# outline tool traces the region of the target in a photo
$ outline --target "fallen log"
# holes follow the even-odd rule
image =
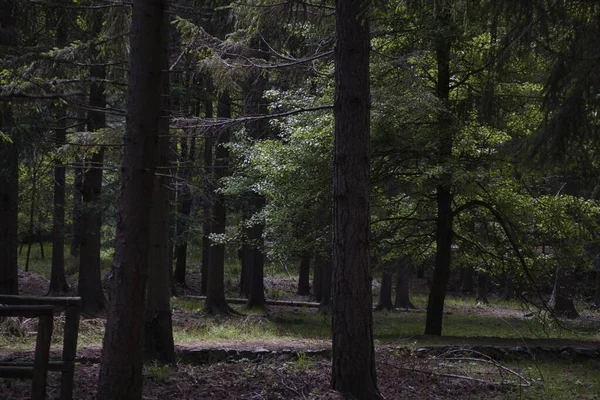
[[[316,308],[320,308],[320,303],[316,302],[308,302],[289,300],[271,300],[267,299],[265,304],[272,306],[298,307]],[[232,304],[246,304],[248,299],[241,298],[227,298],[226,301]],[[181,298],[202,301],[206,300],[206,296],[199,296],[186,295]]]

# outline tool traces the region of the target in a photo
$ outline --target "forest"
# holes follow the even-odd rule
[[[594,399],[600,392],[600,105],[600,4],[585,0],[0,0],[0,294],[74,299],[80,304],[73,394],[64,394],[64,375],[50,368],[43,398],[116,400],[157,399]],[[6,362],[37,360],[42,320],[25,315],[0,317],[0,376]],[[58,355],[73,331],[66,312],[53,318],[50,360]],[[33,382],[0,377],[0,399],[30,398],[37,368]]]

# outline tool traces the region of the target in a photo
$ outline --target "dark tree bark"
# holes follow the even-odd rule
[[[104,161],[104,148],[100,147],[89,159],[85,160],[82,185],[82,203],[80,220],[81,226],[80,239],[80,261],[78,285],[78,294],[81,298],[81,311],[86,314],[96,315],[105,311],[106,307],[106,301],[102,285],[100,257],[101,247],[101,228],[102,224],[101,197],[103,174],[102,166]],[[106,114],[102,111],[106,106],[105,84],[101,81],[106,76],[105,67],[101,65],[90,66],[90,75],[98,80],[93,82],[90,86],[89,102],[92,109],[88,112],[88,130],[92,132],[100,130],[106,127]],[[97,14],[94,20],[93,32],[100,32],[102,25],[102,14]]]
[[[451,183],[452,178],[450,173],[445,173],[440,178],[440,182],[437,187],[436,248],[435,263],[427,308],[425,334],[441,336],[442,330],[443,312],[450,272],[451,254],[451,248],[453,237],[453,219]],[[435,39],[437,67],[437,83],[436,87],[437,97],[445,107],[449,107],[450,79],[450,53],[451,47],[450,38],[441,30]],[[452,155],[453,141],[451,117],[447,109],[440,112],[438,119],[439,136],[438,155],[439,165],[446,165]],[[440,26],[446,26],[449,16],[449,8],[439,11],[438,17]]]
[[[152,198],[159,127],[161,116],[161,70],[164,64],[161,58],[166,57],[165,31],[168,27],[164,24],[167,5],[165,0],[134,0],[130,37],[130,61],[127,103],[127,124],[124,140],[124,151],[121,172],[121,186],[118,208],[115,259],[111,272],[110,285],[110,300],[104,339],[97,399],[102,400],[138,400],[142,398],[142,362],[145,292],[149,251],[149,232],[151,205],[147,200]]]
[[[367,19],[369,1],[359,0],[337,1],[336,4],[335,89],[334,109],[335,125],[333,187],[333,266],[332,311],[332,387],[346,396],[364,400],[381,398],[377,387],[372,326],[372,299],[369,242],[370,238],[369,215],[370,184],[369,179],[370,157],[370,103],[369,64],[370,36]]]
[[[323,276],[322,267],[322,257],[317,254],[315,258],[314,266],[313,270],[312,293],[314,298],[316,302],[321,302],[323,289],[322,289]]]
[[[13,123],[11,104],[7,102],[0,102],[0,130],[11,138],[11,141],[0,139],[0,294],[18,294],[18,269],[17,260],[18,236],[18,136],[10,134]],[[16,14],[15,1],[5,1],[0,14],[0,25],[2,29],[0,33],[0,45],[13,47],[17,45]]]
[[[553,290],[548,305],[549,309],[559,316],[565,316],[563,317],[574,319],[579,317],[579,314],[575,307],[573,298],[574,296],[574,285],[572,271],[565,267],[559,267],[556,272]]]
[[[415,307],[410,300],[409,291],[409,278],[410,262],[399,262],[398,265],[397,277],[396,282],[395,307],[397,308],[414,309]]]
[[[195,140],[192,136],[188,147],[188,138],[184,136],[180,140],[181,154],[181,158],[184,164],[180,169],[179,174],[182,180],[179,184],[179,200],[180,208],[179,212],[180,216],[177,226],[177,234],[178,240],[175,249],[175,256],[176,260],[175,269],[175,278],[177,283],[185,286],[186,282],[187,254],[187,236],[189,228],[189,220],[192,208],[192,202],[191,185],[190,180],[192,175],[190,170],[195,160]]]
[[[169,171],[172,151],[170,147],[169,132],[169,124],[170,118],[168,48],[162,50],[166,53],[161,57],[162,65],[162,117],[159,122],[159,133],[157,157],[157,173],[154,178],[153,203],[151,218],[149,246],[149,259],[144,322],[144,351],[147,359],[155,360],[164,363],[175,364],[175,358],[169,280],[169,225],[171,180],[164,171]],[[169,30],[164,28],[163,46],[167,43]],[[164,26],[169,26],[168,14],[165,14]]]
[[[600,269],[596,268],[595,274],[596,280],[594,302],[596,308],[600,308]]]
[[[201,295],[206,295],[208,267],[210,263],[210,236],[212,201],[213,182],[211,178],[212,177],[213,151],[213,138],[211,134],[205,135],[204,152],[204,166],[203,166],[205,178],[204,188],[205,190],[203,201],[203,222],[202,227],[203,231],[202,242],[201,286]],[[212,99],[205,102],[205,118],[213,118],[213,110]]]
[[[72,220],[71,235],[70,254],[73,258],[79,255],[79,249],[81,238],[81,221],[83,189],[83,169],[79,166],[74,168],[74,179],[72,191],[73,198],[72,205]],[[78,165],[81,164],[81,160],[79,159],[74,163]],[[79,131],[84,131],[85,127],[81,127]]]
[[[477,294],[476,299],[477,305],[489,304],[488,295],[488,286],[489,274],[485,271],[478,271],[477,278]]]
[[[215,314],[230,314],[230,309],[225,298],[224,276],[225,254],[225,246],[221,243],[211,243],[209,258],[209,264],[207,274],[207,281],[205,309],[208,313]],[[214,179],[215,183],[228,174],[229,156],[229,149],[223,145],[229,141],[229,128],[227,127],[218,133],[215,148],[214,171]],[[226,226],[226,211],[225,196],[221,191],[213,194],[210,232],[216,234],[224,234]],[[219,97],[217,109],[217,118],[231,118],[231,102],[229,93],[225,92]]]
[[[54,158],[54,184],[52,244],[52,254],[51,275],[49,287],[49,293],[54,294],[67,292],[70,288],[66,281],[65,272],[65,259],[64,255],[65,235],[65,168],[62,162],[59,158]],[[66,120],[67,114],[65,106],[59,105],[56,110],[56,117],[57,129],[55,129],[55,145],[59,147],[65,144],[66,138]],[[60,18],[56,31],[56,39],[57,45],[60,49],[67,44],[67,16]]]
[[[264,261],[263,248],[264,244],[263,233],[264,225],[260,223],[250,227],[252,243],[252,261],[250,265],[249,278],[249,286],[247,308],[266,308],[266,300],[264,292]],[[252,203],[256,211],[260,211],[265,206],[265,200],[264,196],[256,195],[252,195]]]
[[[33,157],[31,169],[32,173],[31,178],[31,196],[30,201],[31,201],[29,213],[29,217],[28,236],[32,238],[37,237],[39,240],[41,257],[43,260],[44,256],[43,243],[41,237],[41,230],[37,229],[34,233],[35,227],[35,211],[37,202],[38,170],[42,162],[38,164],[36,147],[34,147]],[[35,240],[31,240],[27,242],[27,246],[25,266],[25,271],[29,271],[29,264],[32,244],[35,243]]]
[[[379,302],[375,309],[377,311],[389,310],[393,310],[394,306],[392,302],[393,271],[393,266],[390,262],[385,262],[382,269],[382,275],[380,293],[379,298]]]
[[[460,292],[464,294],[470,294],[474,292],[474,268],[471,266],[467,266],[462,269],[462,276]]]
[[[65,272],[65,259],[64,255],[65,233],[65,168],[61,160],[57,158],[54,161],[55,165],[54,170],[54,196],[52,240],[52,254],[51,275],[49,287],[49,293],[53,294],[66,293],[70,288],[66,281]],[[55,130],[55,140],[58,147],[62,146],[66,139],[66,110],[63,106],[59,106],[56,115],[59,128]]]
[[[243,230],[244,236],[244,240],[241,246],[241,266],[240,289],[240,294],[247,298],[249,294],[250,288],[250,273],[253,261],[254,254],[252,248],[252,247],[248,241],[251,235],[250,228],[245,227]],[[246,214],[245,219],[249,218],[250,216]]]
[[[252,254],[248,272],[249,276],[248,299],[247,308],[266,308],[266,301],[264,291],[264,253],[263,255],[264,241],[263,235],[264,227],[264,223],[258,222],[247,230],[249,234],[248,239],[251,246]],[[245,94],[244,101],[244,115],[264,115],[268,114],[267,102],[264,98],[264,91],[266,86],[267,80],[263,72],[259,71],[251,74],[244,89]],[[267,125],[265,120],[259,120],[247,124],[248,136],[256,141],[267,137]],[[250,216],[261,211],[266,204],[266,200],[264,196],[252,191],[248,196]]]
[[[303,296],[310,295],[310,262],[311,258],[309,254],[306,254],[301,257],[297,294]]]
[[[330,253],[325,256],[321,256],[319,260],[319,269],[321,273],[321,292],[319,312],[323,314],[328,314],[331,312],[332,302],[332,258]]]
[[[506,301],[513,299],[515,297],[515,293],[512,281],[511,276],[507,274],[505,274],[503,278],[504,287],[503,290],[503,299]]]

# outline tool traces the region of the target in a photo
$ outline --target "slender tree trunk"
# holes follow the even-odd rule
[[[462,269],[462,276],[460,292],[464,294],[470,294],[474,292],[474,268],[471,266],[467,266]]]
[[[250,228],[245,227],[243,230],[244,236],[244,240],[241,246],[241,269],[240,294],[247,298],[249,294],[250,288],[250,273],[253,261],[254,254],[251,246],[249,242],[249,239],[251,235]],[[247,215],[243,218],[246,219],[250,217],[250,215]]]
[[[504,285],[503,294],[503,299],[506,301],[513,299],[515,297],[515,293],[512,281],[511,276],[507,274],[505,274],[503,278]]]
[[[203,168],[205,177],[203,207],[203,223],[202,227],[203,231],[202,242],[201,286],[201,294],[206,296],[207,284],[207,280],[208,268],[210,264],[210,233],[212,214],[211,216],[212,204],[212,196],[214,183],[211,178],[213,175],[212,169],[213,159],[213,139],[212,134],[206,134],[204,145],[204,164]],[[213,117],[212,99],[205,102],[205,116],[207,119]]]
[[[410,263],[408,262],[402,261],[398,263],[398,267],[396,283],[395,306],[397,308],[414,309],[415,307],[410,300],[409,293],[409,275]]]
[[[600,269],[596,268],[595,272],[596,282],[595,292],[594,301],[596,308],[600,308]]]
[[[332,387],[346,396],[364,400],[381,398],[377,386],[372,326],[372,298],[369,244],[370,236],[369,215],[370,184],[369,179],[370,157],[370,102],[369,65],[370,35],[367,21],[369,2],[361,0],[336,1],[336,4],[335,88],[334,112],[335,122],[333,189],[333,266],[332,309]]]
[[[393,266],[390,262],[385,262],[382,269],[382,275],[379,302],[375,310],[378,311],[389,310],[393,310],[394,306],[392,303],[392,297],[393,275]]]
[[[190,180],[192,175],[190,171],[195,158],[195,140],[192,140],[189,146],[187,137],[181,137],[181,158],[184,162],[184,166],[180,168],[180,176],[183,180],[179,184],[179,192],[180,214],[177,226],[177,234],[178,240],[175,249],[176,260],[175,271],[176,282],[181,285],[185,286],[186,282],[188,230],[189,230],[189,221],[191,213],[192,205],[191,184]]]
[[[332,304],[332,260],[331,254],[328,255],[320,259],[321,283],[322,283],[321,290],[321,296],[320,303],[319,312],[323,314],[328,314],[331,312]]]
[[[65,235],[65,180],[65,168],[62,162],[59,158],[54,158],[54,203],[53,207],[52,252],[51,277],[49,287],[49,293],[53,294],[66,292],[70,289],[66,281],[65,272],[65,259],[64,255]],[[66,140],[66,125],[67,111],[64,105],[59,105],[56,109],[56,117],[57,129],[55,129],[55,144],[58,148],[64,144]],[[67,44],[67,16],[59,17],[59,22],[56,28],[56,42],[58,47],[61,48]]]
[[[168,171],[171,163],[171,152],[169,134],[170,111],[169,90],[168,56],[162,56],[162,107],[161,118],[159,122],[159,133],[157,157],[157,166],[159,174],[155,174],[154,181],[152,217],[150,228],[148,277],[146,293],[145,315],[144,350],[147,358],[164,363],[175,364],[175,356],[170,298],[169,275],[169,244],[170,178],[162,171]],[[167,44],[169,30],[165,28],[163,32],[165,36],[163,43]],[[168,14],[165,14],[164,26],[169,26]]]
[[[36,153],[37,152],[34,146],[33,158],[32,162],[31,189],[31,201],[29,213],[29,220],[28,235],[32,238],[38,238],[40,242],[41,251],[41,255],[44,259],[43,246],[41,236],[41,231],[34,232],[36,201],[37,203],[37,178],[38,166]],[[27,246],[25,268],[25,271],[29,271],[29,264],[32,244],[35,243],[35,239],[33,239],[27,243]]]
[[[224,275],[225,257],[225,246],[221,243],[212,243],[210,247],[209,262],[207,274],[207,282],[205,308],[206,311],[213,314],[230,314],[230,309],[225,299]],[[223,145],[229,141],[229,128],[227,127],[217,133],[217,140],[215,145],[214,176],[215,185],[217,185],[220,179],[228,175],[229,155],[228,148]],[[225,233],[226,223],[226,212],[225,197],[222,192],[217,192],[213,194],[210,232],[217,235]],[[217,118],[231,118],[231,102],[229,94],[225,92],[219,98],[217,109]]]
[[[549,309],[555,312],[557,315],[572,319],[578,318],[579,314],[575,307],[574,301],[573,299],[574,295],[572,270],[565,267],[559,267],[556,272],[553,290],[548,305]]]
[[[489,274],[485,271],[479,271],[477,275],[477,295],[476,299],[477,305],[489,304],[488,295],[488,286]]]
[[[322,267],[322,257],[318,253],[315,257],[313,272],[312,291],[313,296],[316,302],[321,302],[323,290],[322,289],[323,276]]]
[[[250,266],[249,280],[249,289],[247,305],[248,308],[266,308],[266,301],[264,292],[264,261],[263,248],[264,244],[263,233],[264,225],[260,223],[251,227],[252,248],[252,262]],[[252,199],[253,207],[257,212],[261,210],[265,204],[264,196],[254,194]]]
[[[97,400],[140,400],[142,396],[142,363],[145,295],[149,249],[149,227],[151,219],[151,203],[146,200],[152,198],[159,127],[161,115],[161,74],[167,52],[165,15],[168,11],[166,0],[134,0],[130,37],[130,61],[127,103],[127,124],[124,140],[124,151],[121,172],[121,188],[118,207],[115,259],[110,278],[110,300],[104,338]]]
[[[85,161],[85,168],[83,173],[82,196],[80,244],[80,261],[78,285],[78,294],[81,298],[81,311],[86,314],[97,315],[105,311],[106,307],[106,301],[102,285],[100,254],[101,250],[101,230],[102,224],[101,197],[103,174],[104,148],[100,147],[91,157]],[[90,85],[90,92],[89,101],[92,109],[88,112],[88,131],[93,132],[106,128],[106,114],[102,111],[106,106],[105,84],[101,81],[106,75],[104,65],[90,66],[90,76],[99,79]],[[101,14],[97,14],[94,21],[94,32],[100,32],[102,23]]]
[[[70,254],[73,258],[79,255],[79,249],[81,238],[81,223],[83,188],[83,170],[81,166],[82,162],[82,159],[77,159],[74,164],[79,165],[74,168],[74,179],[72,191],[73,198],[72,205],[72,226],[70,250]],[[86,127],[81,127],[79,131],[84,131]]]
[[[452,179],[451,172],[447,172],[441,176],[437,189],[436,247],[435,264],[428,302],[426,319],[425,334],[441,336],[444,305],[450,273],[451,253],[451,247],[453,239],[453,219],[451,183]],[[442,34],[436,38],[436,54],[438,74],[437,79],[437,96],[445,106],[449,108],[450,78],[450,55],[451,45],[449,37]],[[452,122],[448,109],[440,112],[438,125],[439,129],[439,165],[446,165],[452,154],[453,143]],[[447,24],[450,10],[446,9],[441,11],[438,17],[440,25]]]
[[[18,266],[17,261],[18,239],[18,177],[19,173],[18,158],[18,135],[12,134],[13,116],[10,102],[0,102],[0,130],[11,138],[11,142],[0,138],[0,294],[18,294]],[[15,16],[15,1],[5,1],[0,14],[0,25],[4,31],[0,35],[0,45],[13,47],[17,45],[17,34]]]
[[[301,257],[300,266],[298,286],[297,294],[304,296],[310,295],[310,262],[311,258],[309,254],[306,254]]]
[[[54,170],[54,199],[53,222],[53,244],[51,274],[49,289],[49,293],[54,294],[67,292],[70,288],[66,281],[65,272],[65,259],[64,255],[65,235],[65,168],[61,160],[57,158],[54,161],[55,165]],[[66,139],[66,110],[63,105],[58,107],[57,114],[57,123],[60,127],[55,130],[55,139],[57,147],[62,146]]]

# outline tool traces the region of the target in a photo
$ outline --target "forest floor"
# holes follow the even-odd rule
[[[385,399],[600,399],[600,319],[596,311],[583,310],[581,319],[575,322],[546,320],[543,314],[517,304],[492,300],[491,306],[477,307],[472,299],[451,296],[448,301],[443,338],[422,336],[425,283],[416,281],[412,286],[413,301],[420,310],[375,313],[374,322],[378,386]],[[329,329],[329,317],[320,315],[316,309],[293,307],[271,307],[267,312],[250,312],[237,308],[245,315],[233,317],[210,317],[203,314],[201,302],[189,298],[173,298],[174,333],[178,360],[177,366],[165,366],[149,363],[144,368],[144,399],[342,399],[329,386],[331,371]],[[74,398],[84,400],[93,399],[98,378],[101,345],[104,323],[104,318],[82,318]],[[34,321],[5,321],[0,324],[0,360],[32,359]],[[282,276],[266,281],[267,298],[308,300],[295,295],[295,281]],[[48,283],[46,276],[34,272],[20,272],[20,287],[23,294],[45,295]],[[29,397],[30,381],[0,380],[0,399],[25,399]],[[59,384],[58,376],[52,373],[49,379],[49,399],[58,398]],[[191,273],[186,294],[196,295],[197,275]],[[55,334],[59,338],[62,329],[58,319]],[[53,352],[58,352],[61,344],[59,339],[53,345]]]

